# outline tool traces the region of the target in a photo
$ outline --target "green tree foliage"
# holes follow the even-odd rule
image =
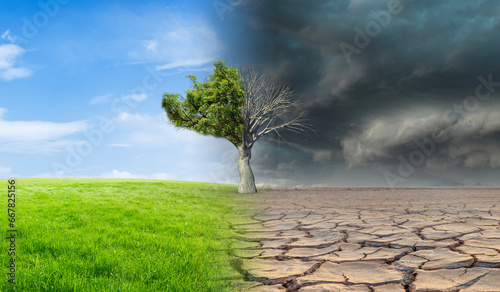
[[[245,99],[245,93],[236,68],[226,66],[227,62],[217,60],[214,64],[215,68],[213,73],[202,83],[198,82],[195,75],[186,76],[191,80],[192,84],[190,89],[186,91],[186,98],[181,98],[179,94],[173,94],[169,93],[165,94],[162,103],[162,107],[166,112],[169,119],[175,126],[190,129],[205,135],[213,135],[217,137],[222,137],[227,139],[236,146],[241,145],[244,128],[244,122],[241,112]]]

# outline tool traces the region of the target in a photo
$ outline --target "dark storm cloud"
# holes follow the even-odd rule
[[[500,105],[491,103],[490,106],[481,110],[472,111],[461,116],[453,113],[447,118],[443,112],[427,109],[421,111],[403,112],[397,115],[386,116],[373,119],[369,125],[361,131],[342,140],[343,152],[349,166],[362,166],[374,162],[379,162],[398,154],[416,166],[425,165],[430,168],[438,169],[455,166],[476,167],[489,167],[496,168],[500,167],[500,146],[497,142],[500,135]]]
[[[286,0],[282,1],[245,1],[246,16],[245,22],[253,32],[249,61],[260,64],[290,81],[300,92],[318,133],[308,140],[291,136],[292,146],[283,146],[295,151],[295,163],[290,166],[299,169],[317,162],[343,163],[351,167],[371,167],[378,170],[399,165],[399,155],[407,157],[416,146],[415,139],[423,139],[438,130],[446,130],[449,136],[427,160],[422,167],[430,169],[423,177],[440,167],[455,168],[500,168],[500,143],[498,120],[499,98],[494,95],[486,101],[480,101],[478,109],[457,116],[455,120],[440,118],[447,110],[463,103],[467,96],[474,96],[479,76],[486,78],[491,74],[493,81],[500,81],[500,16],[500,5],[495,1],[459,1],[455,0],[431,1],[391,0],[311,1]],[[259,167],[277,170],[279,161],[258,159],[254,163]]]

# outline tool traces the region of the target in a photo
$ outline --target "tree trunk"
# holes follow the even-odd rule
[[[240,177],[240,184],[238,189],[238,193],[256,193],[257,191],[255,184],[255,179],[252,170],[250,166],[249,161],[251,157],[251,148],[240,145],[238,147],[239,153],[238,166]]]

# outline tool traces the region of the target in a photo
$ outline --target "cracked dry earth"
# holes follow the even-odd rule
[[[370,291],[378,292],[393,291],[500,291],[500,188],[272,188],[247,198],[250,202],[264,207],[234,226],[239,235],[232,244],[232,252],[240,259],[237,268],[247,282],[242,291]]]

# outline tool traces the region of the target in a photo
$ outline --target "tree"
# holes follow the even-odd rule
[[[300,133],[305,133],[310,129],[306,122],[306,112],[299,110],[299,105],[296,100],[296,92],[287,84],[279,81],[276,76],[261,72],[253,67],[244,67],[240,68],[228,67],[226,62],[216,60],[214,72],[203,83],[199,83],[195,75],[187,75],[192,83],[191,88],[186,91],[186,99],[181,98],[179,94],[165,93],[161,104],[169,119],[175,126],[193,130],[205,135],[227,138],[239,151],[238,167],[240,178],[239,193],[253,193],[257,192],[254,175],[250,166],[251,150],[257,140],[263,136],[273,132],[282,137],[280,132],[285,129]]]

